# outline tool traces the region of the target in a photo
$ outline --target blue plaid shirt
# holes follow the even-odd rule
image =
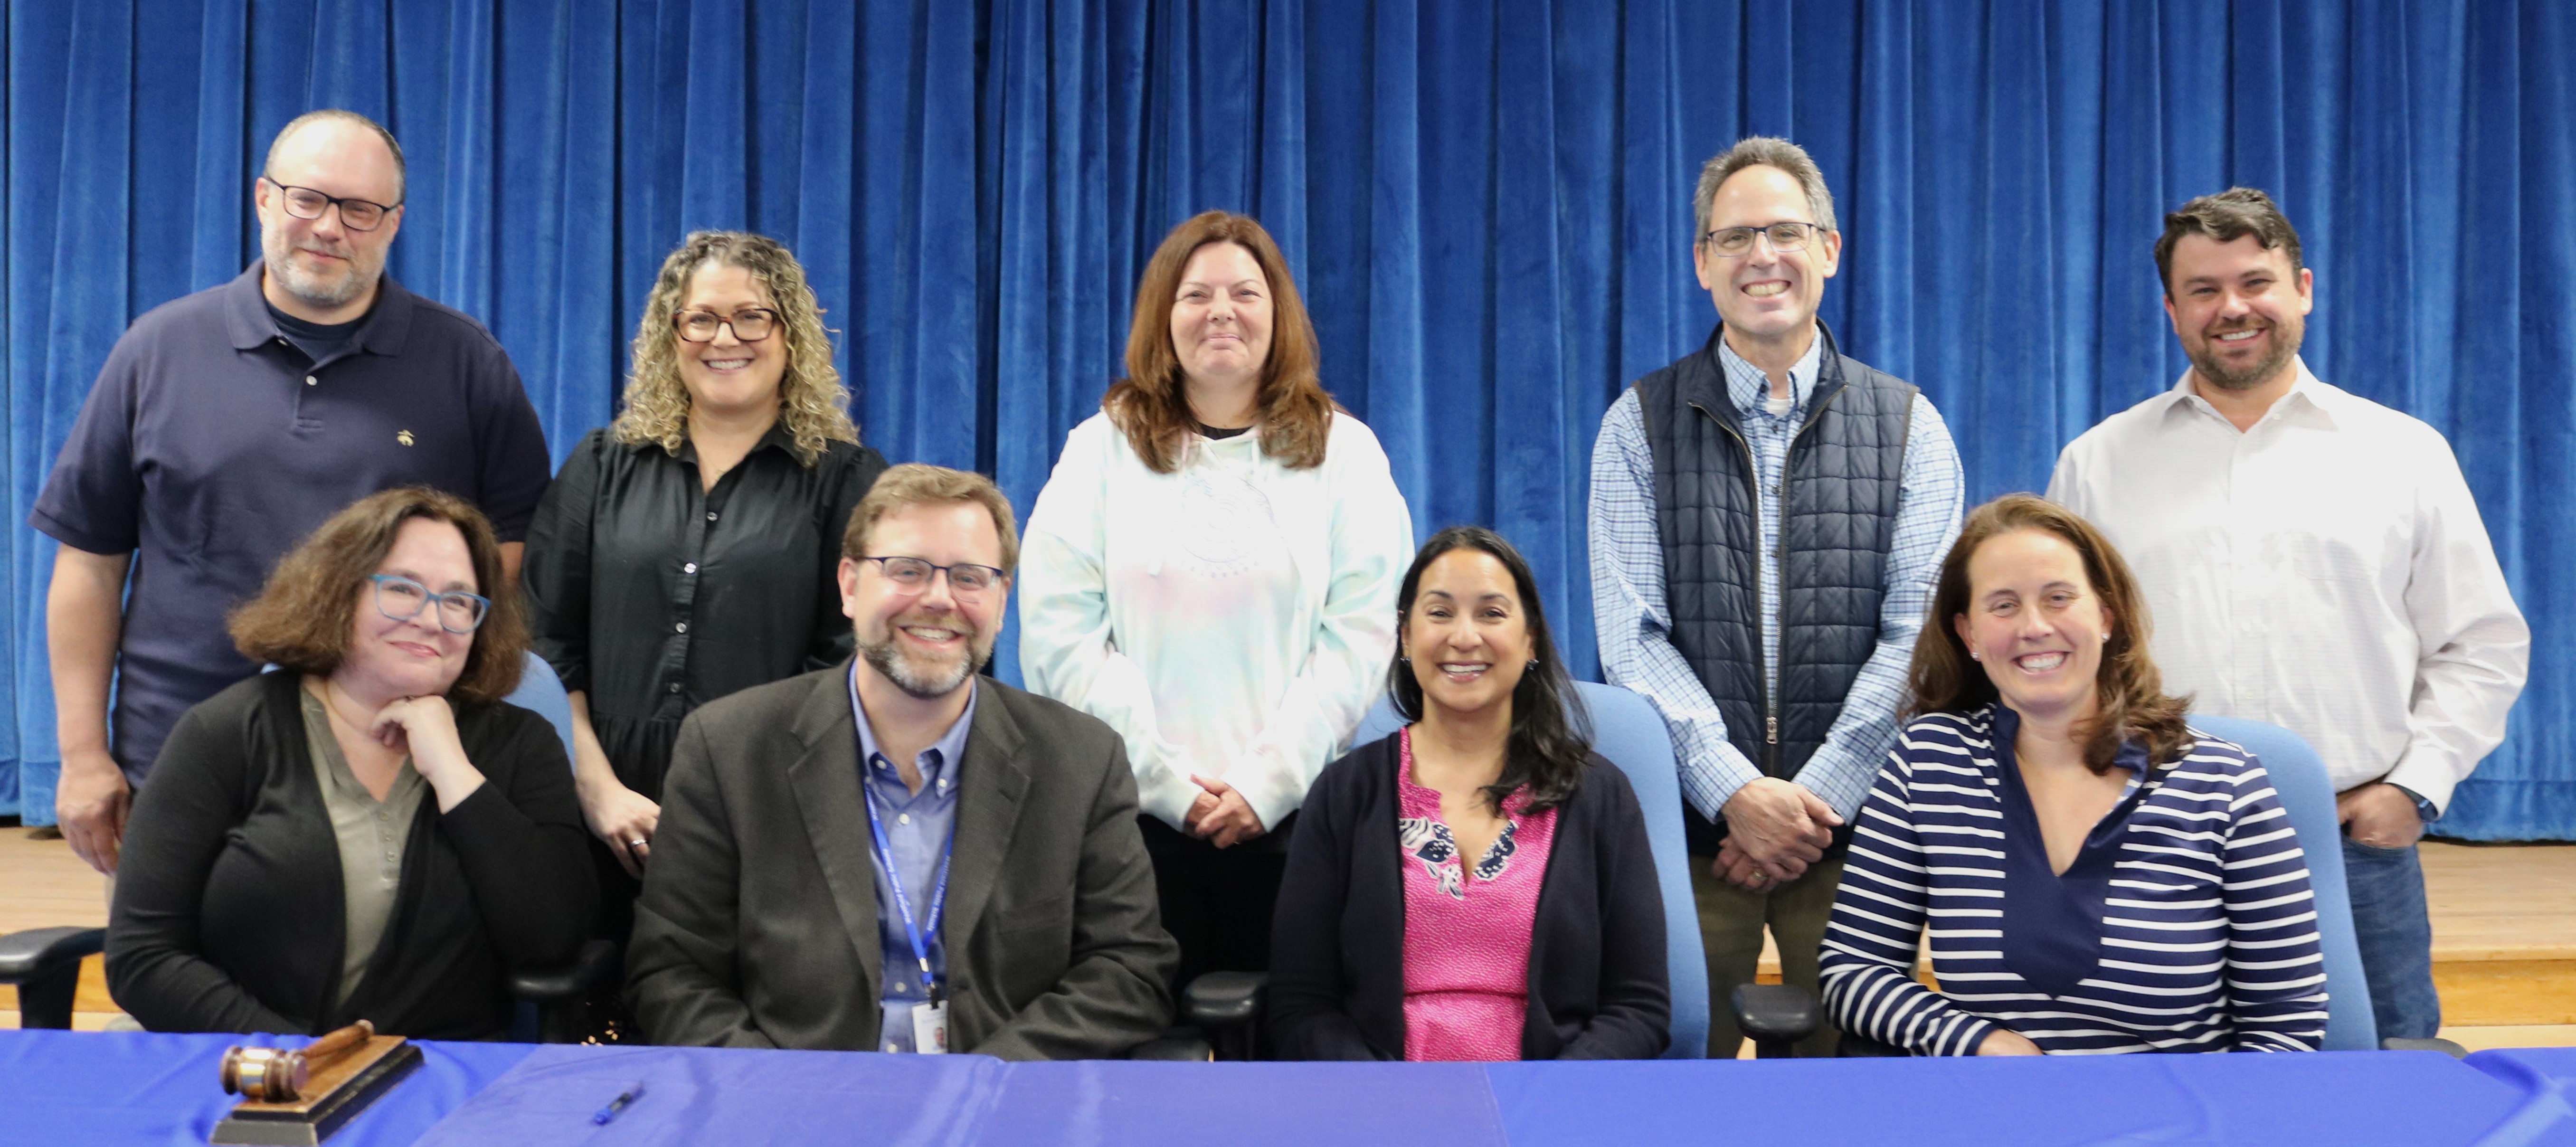
[[[1739,787],[1762,775],[1759,767],[1733,746],[1715,701],[1671,640],[1664,560],[1653,496],[1653,463],[1636,392],[1630,387],[1605,414],[1593,454],[1589,508],[1592,579],[1602,666],[1607,681],[1639,692],[1663,714],[1672,734],[1684,794],[1696,809],[1713,820]],[[1935,407],[1918,393],[1914,399],[1876,649],[1856,678],[1824,743],[1794,779],[1848,820],[1856,815],[1893,743],[1910,657],[1942,558],[1957,536],[1963,511],[1963,475],[1955,445]],[[1767,411],[1768,378],[1719,339],[1719,355],[1759,475],[1761,630],[1767,690],[1777,694],[1779,493],[1790,447],[1804,421],[1817,379],[1823,340],[1819,337],[1790,371],[1791,406],[1780,415]]]

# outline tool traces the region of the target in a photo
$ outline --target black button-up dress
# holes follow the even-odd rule
[[[693,445],[674,455],[660,446],[619,444],[605,429],[592,431],[564,463],[529,527],[523,569],[536,648],[556,669],[567,690],[586,691],[592,726],[623,784],[657,803],[680,723],[696,707],[721,696],[837,663],[853,651],[852,627],[840,609],[836,575],[845,523],[887,463],[872,447],[833,441],[811,467],[799,462],[784,426],[773,430],[710,491],[703,487]]]

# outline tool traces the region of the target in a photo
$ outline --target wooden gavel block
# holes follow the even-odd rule
[[[290,1050],[236,1046],[228,1049],[221,1062],[221,1081],[225,1091],[245,1098],[215,1129],[210,1143],[310,1147],[330,1135],[421,1062],[419,1050],[402,1037],[376,1035],[370,1022],[363,1021],[327,1034],[303,1048]]]

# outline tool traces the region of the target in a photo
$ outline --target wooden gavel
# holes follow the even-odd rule
[[[375,1034],[371,1022],[364,1020],[326,1034],[303,1048],[292,1050],[235,1046],[228,1049],[221,1062],[222,1087],[227,1094],[240,1094],[252,1102],[286,1103],[296,1101],[316,1068],[367,1044]]]

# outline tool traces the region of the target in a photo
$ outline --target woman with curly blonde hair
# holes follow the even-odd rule
[[[588,435],[565,462],[529,529],[524,577],[537,650],[555,667],[573,701],[577,788],[589,827],[600,842],[604,931],[622,940],[658,816],[661,783],[682,718],[701,704],[732,692],[837,663],[851,654],[852,634],[838,607],[835,573],[846,519],[886,465],[879,453],[858,443],[816,299],[795,257],[774,240],[745,232],[693,233],[662,265],[632,346],[633,371],[616,421]]]

